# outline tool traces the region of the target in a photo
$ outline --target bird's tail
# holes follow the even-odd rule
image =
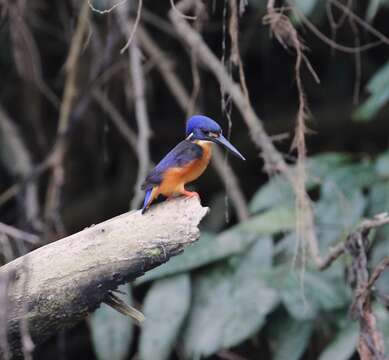
[[[152,193],[153,189],[151,188],[146,190],[144,202],[142,209],[142,213],[143,215],[146,211],[148,206],[152,199],[151,198]]]

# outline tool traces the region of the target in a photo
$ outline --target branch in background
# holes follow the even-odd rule
[[[353,103],[355,106],[358,105],[360,96],[360,92],[362,72],[362,65],[361,52],[359,51],[355,53],[355,76],[353,96]],[[351,17],[349,17],[349,23],[352,30],[354,34],[354,43],[356,48],[359,48],[361,43],[360,37],[360,33],[359,29],[356,24],[354,19]],[[350,6],[354,5],[351,2]]]
[[[34,169],[29,151],[28,151],[16,126],[8,116],[2,107],[0,105],[0,146],[2,149],[0,155],[2,159],[2,163],[12,176],[19,178],[24,178],[32,173]],[[22,208],[25,213],[27,221],[36,229],[41,229],[41,223],[39,219],[39,214],[40,210],[38,198],[38,189],[35,181],[29,181],[26,185],[23,200],[23,204]]]
[[[87,0],[89,6],[92,11],[97,13],[101,15],[108,14],[113,11],[113,10],[126,2],[128,1],[126,0],[122,0],[112,5],[110,8],[101,10],[96,8],[92,3],[91,0]]]
[[[389,265],[389,257],[385,258],[375,269],[369,279],[367,255],[369,244],[368,236],[371,229],[389,224],[389,216],[386,214],[382,214],[373,219],[364,221],[358,229],[349,235],[344,246],[345,251],[352,257],[352,262],[350,268],[350,274],[354,284],[355,281],[354,300],[350,308],[350,312],[352,319],[359,321],[360,329],[359,339],[357,347],[361,360],[385,359],[383,337],[377,326],[377,321],[372,309],[371,299],[372,297],[372,287],[383,271],[385,271]]]
[[[145,95],[145,85],[142,65],[141,60],[141,53],[138,44],[137,37],[136,34],[130,46],[130,54],[129,52],[131,78],[133,87],[135,106],[135,112],[138,130],[137,148],[138,160],[138,173],[134,191],[134,196],[131,202],[131,208],[133,209],[138,207],[143,199],[144,193],[141,189],[141,185],[150,170],[150,163],[149,140],[151,133],[147,111]]]
[[[39,242],[39,236],[21,230],[9,225],[0,222],[0,234],[4,234],[11,237],[15,239],[21,240],[31,244],[37,245]]]
[[[389,45],[389,38],[376,29],[367,22],[354,13],[351,9],[343,4],[337,0],[330,0],[331,3],[336,7],[341,10],[368,32],[377,38],[383,43],[387,45]]]
[[[292,6],[293,11],[296,15],[307,27],[310,31],[324,43],[331,47],[331,49],[339,50],[340,51],[353,54],[362,52],[373,48],[382,44],[382,41],[380,40],[362,45],[358,47],[352,47],[343,45],[338,43],[321,32],[296,6]],[[383,34],[380,35],[384,36]]]
[[[239,181],[232,168],[227,161],[225,161],[222,151],[218,148],[214,147],[213,151],[213,155],[212,164],[217,173],[224,184],[227,194],[231,200],[235,210],[238,220],[241,221],[248,219],[249,213],[247,203],[242,192],[240,188]]]
[[[12,43],[13,58],[14,58],[16,69],[20,77],[29,83],[34,85],[47,99],[56,109],[59,105],[59,100],[57,97],[45,82],[42,73],[41,59],[38,47],[32,34],[25,20],[25,7],[26,3],[23,1],[13,1],[8,4],[9,22],[9,32]]]
[[[190,20],[196,20],[197,17],[195,16],[189,16],[182,13],[175,5],[174,0],[170,0],[171,7],[173,11],[175,11],[177,15],[185,19]]]
[[[196,57],[196,53],[191,49],[189,53],[190,57],[190,61],[192,80],[192,90],[190,96],[189,104],[187,106],[186,115],[186,119],[193,115],[197,113],[196,108],[196,104],[198,99],[199,91],[200,93],[201,80],[197,61]],[[204,6],[201,2],[197,2],[195,10],[195,17],[194,28],[200,33],[203,26],[203,21],[205,17],[201,16]]]
[[[123,33],[127,34],[132,29],[129,35],[131,41],[129,43],[130,48],[129,55],[129,60],[131,80],[132,84],[133,96],[130,97],[130,90],[126,88],[126,93],[128,102],[134,100],[135,104],[135,115],[138,129],[137,140],[138,170],[137,178],[134,189],[134,195],[129,208],[135,209],[139,206],[143,198],[143,192],[141,189],[141,185],[147,175],[151,164],[149,146],[149,140],[151,133],[147,111],[145,95],[145,87],[144,76],[141,57],[141,52],[138,45],[138,35],[134,33],[137,28],[140,16],[139,12],[141,8],[141,0],[139,0],[137,18],[134,23],[127,19],[128,6],[124,7],[122,11],[118,15],[118,21]]]
[[[38,249],[5,265],[0,268],[0,279],[14,273],[18,275],[9,291],[8,332],[9,348],[12,353],[20,356],[21,348],[19,322],[20,318],[28,319],[29,330],[35,344],[40,344],[61,330],[72,326],[83,319],[107,299],[109,303],[111,291],[119,286],[140,276],[145,272],[165,262],[171,257],[183,251],[184,247],[196,241],[199,236],[198,224],[207,212],[207,208],[202,207],[197,198],[187,199],[179,198],[154,206],[143,216],[140,211],[126,213]],[[28,285],[24,292],[23,283],[28,274]],[[0,343],[0,349],[4,352],[4,345]],[[28,312],[24,315],[24,306]],[[0,314],[3,309],[0,305]]]
[[[101,107],[109,116],[112,122],[115,126],[119,132],[127,142],[136,154],[138,155],[138,145],[137,136],[134,132],[128,125],[123,117],[113,104],[108,98],[108,97],[104,95],[103,91],[99,89],[95,89],[93,92],[93,96],[97,102]]]
[[[283,8],[275,10],[273,1],[269,1],[267,7],[267,13],[264,17],[263,22],[270,27],[272,33],[278,41],[286,50],[292,49],[296,52],[295,71],[295,77],[298,95],[298,109],[295,121],[295,133],[292,145],[297,151],[296,174],[295,178],[296,210],[296,230],[297,238],[295,258],[297,257],[299,248],[301,248],[302,262],[304,267],[306,260],[306,246],[313,248],[318,248],[317,243],[317,239],[315,234],[313,213],[310,199],[305,189],[306,179],[305,161],[306,159],[306,146],[305,135],[308,131],[306,123],[310,115],[304,88],[301,77],[301,65],[305,63],[316,81],[320,82],[309,61],[303,52],[307,50],[297,31],[287,16],[283,14]]]
[[[373,228],[380,227],[389,224],[389,217],[387,213],[377,214],[373,219],[364,220],[357,231],[364,232],[369,231]],[[345,242],[341,242],[336,246],[330,249],[329,253],[324,259],[323,257],[321,265],[319,268],[320,270],[324,270],[327,268],[346,251]]]
[[[66,79],[62,102],[61,103],[56,141],[53,148],[52,154],[53,164],[51,177],[49,181],[48,190],[46,196],[45,211],[44,215],[46,220],[56,225],[56,232],[64,232],[62,223],[60,220],[59,212],[61,191],[64,184],[64,159],[66,151],[66,145],[65,138],[69,125],[72,106],[77,93],[76,84],[76,80],[79,60],[83,47],[83,41],[87,33],[89,18],[89,3],[85,1],[82,5],[79,15],[77,27],[73,36],[69,53],[65,66],[66,75]]]
[[[230,13],[229,30],[231,41],[231,60],[234,65],[238,67],[240,84],[243,92],[249,102],[249,94],[246,82],[244,70],[239,48],[239,40],[238,42],[239,34],[239,26],[238,7],[237,0],[230,0]]]
[[[128,31],[128,40],[121,50],[119,51],[122,55],[129,47],[133,40],[140,21],[143,4],[143,0],[138,0],[138,7],[135,21],[133,25],[129,23],[128,25],[130,26],[128,30],[124,32],[127,33]],[[124,10],[128,10],[128,6],[126,6]]]
[[[191,102],[191,98],[189,94],[179,78],[173,70],[174,66],[169,56],[162,51],[148,34],[143,27],[139,27],[138,33],[140,44],[147,53],[154,59],[156,66],[165,82],[183,111],[186,112]],[[239,182],[235,174],[229,164],[224,161],[222,152],[219,148],[215,147],[213,151],[213,159],[212,164],[226,188],[226,191],[231,199],[233,205],[235,209],[237,216],[240,221],[247,219],[249,215],[245,198],[239,186]],[[194,107],[193,111],[197,114],[200,110]]]

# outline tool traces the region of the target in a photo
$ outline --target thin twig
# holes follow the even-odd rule
[[[383,43],[384,43],[389,46],[389,38],[369,24],[369,23],[362,19],[352,11],[346,6],[337,0],[330,0],[332,4],[343,11],[351,18],[368,32],[375,36],[377,38]]]
[[[381,274],[389,265],[389,257],[383,260],[374,270],[372,276],[369,277],[367,254],[369,246],[368,236],[371,229],[377,227],[384,225],[389,224],[389,216],[385,213],[377,216],[371,220],[366,220],[353,232],[348,236],[345,245],[345,251],[351,256],[352,260],[349,272],[352,276],[350,285],[354,285],[354,299],[349,311],[352,319],[358,320],[360,327],[360,334],[357,348],[359,355],[362,360],[385,360],[383,337],[377,326],[376,318],[372,308],[371,299],[372,288],[375,282]]]
[[[389,256],[388,256],[383,259],[380,262],[374,269],[372,275],[371,275],[368,283],[367,286],[368,289],[371,289],[382,274],[384,272],[388,270],[389,266]]]
[[[191,115],[193,115],[195,111],[197,98],[200,91],[200,75],[196,57],[196,53],[192,50],[190,52],[190,57],[192,77],[192,90],[187,110],[187,119]],[[202,24],[202,18],[200,14],[204,6],[199,2],[196,7],[196,21],[194,25],[197,31],[201,32]]]
[[[243,92],[245,96],[249,99],[249,95],[244,72],[242,59],[240,54],[238,37],[239,35],[239,28],[238,7],[237,0],[230,0],[230,20],[229,29],[231,40],[231,61],[238,67],[240,84]]]
[[[196,16],[189,16],[184,14],[179,10],[177,8],[174,2],[174,0],[170,0],[170,3],[173,10],[181,17],[185,19],[192,20],[196,20]]]
[[[361,83],[362,69],[361,52],[359,51],[355,53],[355,79],[354,83],[353,100],[354,105],[357,105],[359,101],[360,87]],[[351,17],[349,17],[349,23],[354,35],[354,39],[355,47],[359,49],[361,40],[360,42],[359,28],[356,26],[355,19]]]
[[[100,10],[94,7],[94,6],[91,1],[92,0],[88,0],[88,4],[89,6],[92,11],[102,15],[105,14],[107,14],[111,12],[118,7],[126,2],[128,0],[122,0],[117,3],[113,5],[109,8],[108,9]]]
[[[320,270],[324,270],[330,266],[334,261],[344,254],[346,250],[345,246],[345,242],[342,242],[330,249],[328,255],[322,259],[321,265],[319,267]],[[368,219],[363,221],[358,229],[361,231],[368,231],[373,228],[384,226],[389,224],[389,217],[387,213],[377,215],[372,219]]]
[[[72,106],[77,93],[76,84],[76,79],[79,60],[83,46],[83,40],[87,32],[89,19],[89,7],[88,2],[84,2],[79,15],[78,24],[73,37],[68,57],[65,65],[66,79],[63,97],[60,109],[59,123],[57,129],[57,137],[53,148],[52,155],[54,162],[52,169],[52,175],[50,179],[46,197],[45,212],[45,218],[54,220],[58,215],[61,190],[64,184],[64,170],[63,163],[66,151],[65,135],[68,129]]]
[[[27,242],[31,244],[35,244],[35,245],[39,243],[39,236],[21,230],[9,225],[0,222],[0,233],[6,234],[7,235],[15,239],[21,240]]]
[[[141,17],[143,2],[143,0],[138,0],[138,5],[136,17],[134,22],[131,28],[131,31],[129,35],[128,40],[121,50],[120,51],[121,54],[123,54],[128,48],[133,40],[140,21]]]
[[[150,167],[150,163],[149,140],[151,133],[147,111],[145,95],[145,85],[141,60],[141,54],[136,37],[135,36],[133,42],[130,47],[130,70],[134,93],[135,108],[135,112],[138,129],[137,153],[138,155],[138,173],[134,191],[135,194],[131,202],[131,208],[134,209],[138,207],[143,197],[143,192],[141,189],[141,185],[146,177]]]
[[[12,175],[18,178],[24,178],[34,171],[34,166],[32,162],[30,154],[17,127],[2,107],[0,105],[0,140],[5,150],[2,155],[4,164]],[[41,223],[39,216],[40,209],[38,197],[38,187],[36,182],[33,180],[26,184],[23,200],[23,204],[22,208],[26,215],[27,221],[31,223],[36,229],[40,229]],[[18,191],[14,188],[11,190],[7,191],[0,195],[0,207],[4,200],[7,200],[15,195]]]
[[[342,45],[334,41],[327,36],[318,29],[297,7],[292,7],[293,12],[296,14],[315,36],[316,36],[323,42],[328,45],[332,48],[343,52],[348,53],[354,54],[358,52],[363,52],[371,49],[382,44],[382,40],[381,39],[377,41],[365,44],[358,47],[353,47]]]
[[[167,21],[163,18],[150,11],[145,8],[142,12],[142,20],[147,23],[159,30],[174,38],[178,38],[178,37],[172,25]]]
[[[136,154],[138,154],[137,137],[134,131],[129,127],[127,123],[123,117],[113,104],[103,92],[99,89],[95,89],[93,92],[93,96],[97,102],[105,112],[109,115],[112,122],[118,130],[119,132],[127,142]]]

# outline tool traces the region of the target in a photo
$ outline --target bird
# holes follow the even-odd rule
[[[212,154],[212,143],[220,144],[238,158],[245,160],[244,156],[223,136],[222,129],[218,123],[209,117],[202,115],[194,115],[187,120],[186,127],[186,135],[185,139],[175,146],[154,168],[148,175],[140,188],[145,191],[145,196],[141,214],[144,214],[153,202],[159,195],[163,195],[168,199],[181,195],[188,197],[199,196],[198,192],[192,192],[185,189],[185,184],[189,183],[195,180],[204,172],[208,165]]]

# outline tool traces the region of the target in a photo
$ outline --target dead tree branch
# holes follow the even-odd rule
[[[39,242],[39,236],[21,230],[9,225],[0,222],[0,234],[4,234],[13,238],[16,239],[24,241],[28,243],[37,245]]]
[[[131,147],[135,154],[138,154],[137,137],[135,133],[129,126],[126,121],[114,105],[103,92],[101,89],[98,88],[93,91],[93,96],[102,109],[109,115],[112,122],[123,137]]]
[[[45,211],[45,218],[53,220],[58,214],[61,190],[64,183],[64,171],[63,162],[66,151],[66,147],[65,136],[68,129],[72,106],[77,93],[76,84],[76,79],[79,59],[83,48],[83,41],[87,33],[89,18],[89,7],[88,2],[84,2],[81,8],[78,20],[78,24],[72,39],[70,50],[65,64],[66,74],[66,79],[62,102],[61,103],[59,119],[57,130],[57,137],[53,148],[52,155],[53,162],[52,169],[52,175],[49,184],[46,198]]]
[[[145,84],[142,64],[141,61],[141,52],[138,46],[137,36],[135,36],[130,46],[130,50],[129,54],[131,78],[133,86],[135,106],[135,114],[138,130],[137,150],[138,158],[138,173],[134,192],[134,196],[131,202],[131,208],[137,208],[139,205],[144,195],[141,189],[141,185],[148,173],[150,166],[150,162],[149,139],[151,135],[151,132],[147,110],[145,94]]]
[[[2,162],[12,176],[14,176],[19,179],[28,176],[34,169],[30,153],[26,147],[17,127],[0,105],[0,141],[2,150],[0,156]],[[38,189],[35,181],[31,181],[26,185],[23,198],[23,208],[25,211],[27,220],[38,229],[40,228],[39,213]]]
[[[350,267],[351,281],[355,287],[354,294],[354,300],[350,308],[350,314],[353,319],[358,321],[360,326],[360,334],[357,349],[362,360],[385,360],[385,354],[383,337],[377,326],[377,321],[372,308],[372,287],[383,271],[385,271],[389,265],[389,258],[384,259],[375,269],[370,277],[369,276],[367,255],[369,246],[368,236],[371,229],[384,225],[389,224],[389,216],[385,214],[371,220],[367,220],[361,224],[359,228],[348,236],[344,246],[344,251],[348,253],[352,258],[352,262]]]
[[[20,319],[24,318],[28,320],[29,331],[35,344],[40,344],[60,330],[72,326],[97,308],[117,286],[141,276],[145,272],[167,261],[171,257],[183,251],[185,246],[197,240],[199,236],[198,224],[207,212],[207,208],[202,207],[197,199],[186,199],[178,198],[153,207],[143,216],[139,210],[124,214],[42,247],[1,267],[0,272],[0,279],[7,278],[8,274],[16,273],[15,279],[8,291],[8,303],[10,307],[8,314],[8,350],[17,356],[21,352]],[[0,341],[0,354],[7,350]],[[26,275],[29,279],[24,289]]]
[[[326,257],[323,258],[320,266],[319,267],[320,270],[324,270],[327,268],[336,260],[342,255],[344,255],[346,251],[346,242],[341,242],[334,247],[330,248],[329,252]],[[360,226],[357,231],[364,232],[369,231],[373,228],[384,226],[389,224],[389,217],[387,213],[386,213],[376,215],[373,219],[368,219],[363,222]]]

